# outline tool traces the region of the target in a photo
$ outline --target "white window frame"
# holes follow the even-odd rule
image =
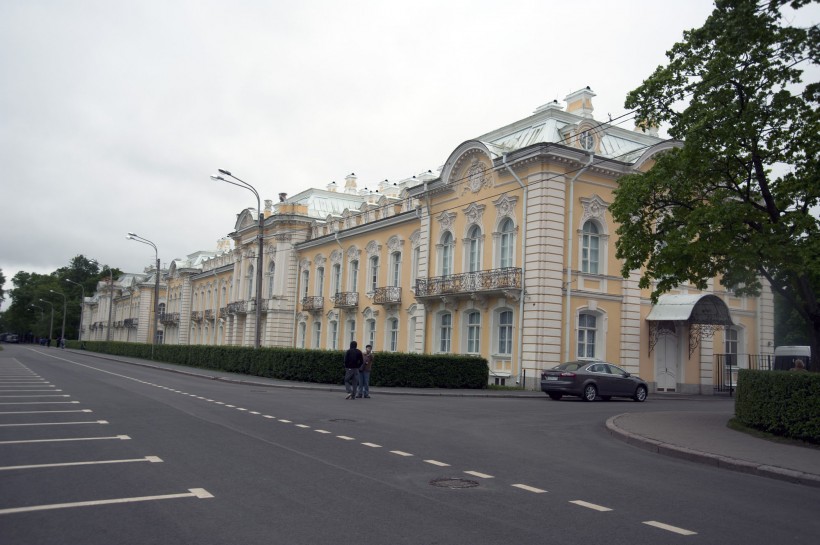
[[[322,325],[321,321],[315,321],[313,325],[313,336],[314,334],[313,345],[314,349],[317,349],[321,348]]]
[[[454,265],[455,239],[450,231],[445,231],[441,236],[439,248],[439,276],[449,276],[455,273],[453,267]]]
[[[499,224],[498,245],[498,267],[501,268],[513,267],[515,263],[516,233],[516,227],[514,221],[508,217],[504,217]]]
[[[499,355],[508,356],[512,356],[515,324],[515,314],[511,308],[500,308],[495,311],[495,317],[496,323],[494,344],[495,354]],[[505,322],[504,319],[508,314],[509,318],[509,323]]]
[[[387,342],[388,351],[392,352],[396,352],[398,350],[399,328],[399,322],[398,318],[392,317],[394,318],[389,318],[387,322],[388,326],[388,344]]]
[[[449,312],[442,312],[437,315],[436,326],[437,324],[436,345],[438,353],[452,353],[452,323],[453,315]]]
[[[349,290],[347,291],[354,292],[358,291],[359,260],[352,260],[349,264]]]
[[[583,224],[581,231],[581,272],[588,274],[601,274],[600,262],[601,254],[601,242],[600,229],[596,222],[589,220]]]
[[[466,332],[465,339],[465,353],[470,354],[479,354],[481,347],[481,322],[482,318],[481,313],[477,310],[470,310],[465,313],[465,328]],[[477,318],[477,321],[473,322],[473,318]]]
[[[587,311],[582,311],[577,314],[576,343],[576,348],[575,352],[578,359],[587,360],[600,359],[600,354],[599,345],[601,341],[600,328],[602,320],[598,313]],[[591,319],[595,323],[590,323]],[[590,355],[590,347],[592,352]]]
[[[473,225],[469,230],[467,235],[465,253],[466,264],[465,269],[468,272],[476,272],[482,270],[482,235],[481,228],[477,225]]]
[[[378,285],[379,261],[379,256],[371,256],[368,261],[368,279],[367,292],[374,292]]]
[[[395,287],[401,286],[401,271],[402,255],[400,251],[391,252],[390,259],[390,274],[389,272],[388,286]]]

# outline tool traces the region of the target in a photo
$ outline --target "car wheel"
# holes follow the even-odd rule
[[[633,395],[633,400],[637,402],[642,402],[646,400],[647,396],[647,390],[645,386],[641,385],[637,387],[634,397]]]
[[[549,397],[553,400],[559,400],[562,398],[562,394],[558,393],[548,393]]]
[[[606,396],[601,396],[601,399],[604,401],[610,401],[610,400],[612,396],[608,395],[604,395]]]
[[[597,387],[593,384],[589,384],[584,387],[582,398],[583,401],[592,401],[596,398],[597,394]]]

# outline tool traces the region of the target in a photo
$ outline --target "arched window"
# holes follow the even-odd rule
[[[453,264],[454,242],[452,234],[448,231],[443,234],[441,241],[440,255],[441,257],[440,266],[440,276],[449,276],[453,274]]]
[[[417,324],[417,319],[415,316],[411,316],[408,331],[407,351],[411,353],[416,351],[415,341]]]
[[[587,221],[582,228],[582,264],[581,268],[582,272],[592,274],[598,274],[599,270],[599,230],[596,224],[591,221]]]
[[[498,313],[498,329],[497,333],[498,347],[498,354],[508,355],[512,354],[513,336],[513,312],[509,310],[505,310]]]
[[[249,265],[247,279],[248,277],[248,286],[247,299],[250,300],[254,298],[254,283],[255,279],[254,274],[254,267],[251,265]]]
[[[481,270],[481,230],[476,224],[470,228],[467,237],[467,250],[468,254],[467,259],[468,263],[467,264],[468,272],[475,272]]]
[[[505,218],[500,225],[499,231],[500,235],[499,242],[499,265],[501,268],[512,267],[513,265],[515,229],[512,220],[509,218]]]
[[[466,352],[469,354],[476,354],[480,353],[480,338],[481,316],[480,312],[476,311],[472,311],[467,314],[467,345]]]
[[[420,256],[421,250],[420,246],[415,246],[412,251],[411,266],[411,285],[414,286],[418,275],[418,269],[420,260]]]
[[[272,298],[274,294],[274,287],[275,267],[275,263],[270,261],[268,269],[268,298]]]
[[[397,351],[398,347],[399,325],[399,320],[396,318],[392,318],[388,320],[389,335],[388,350],[392,352]]]
[[[594,359],[596,356],[597,324],[597,318],[594,314],[588,313],[580,313],[578,321],[578,333],[577,358]]]

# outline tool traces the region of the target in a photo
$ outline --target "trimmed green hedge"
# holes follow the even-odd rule
[[[739,372],[735,410],[737,419],[747,426],[778,435],[820,444],[820,373],[801,372],[746,370],[741,368]]]
[[[343,362],[343,351],[334,351],[281,348],[262,348],[258,350],[248,347],[227,346],[175,345],[158,345],[155,349],[154,360],[200,368],[286,380],[331,384],[342,384],[344,375]],[[457,388],[480,389],[487,388],[489,373],[487,360],[475,357],[395,353],[376,353],[370,386],[428,388]],[[90,351],[146,359],[151,359],[151,345],[140,343],[84,341],[84,348]],[[79,341],[69,341],[66,345],[70,348],[80,348]]]

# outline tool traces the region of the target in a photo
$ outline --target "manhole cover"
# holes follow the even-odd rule
[[[340,423],[348,423],[355,422],[355,420],[351,419],[339,418],[341,419],[330,419],[329,422]]]
[[[430,481],[431,486],[454,489],[471,488],[479,486],[479,482],[461,478],[441,478]]]

